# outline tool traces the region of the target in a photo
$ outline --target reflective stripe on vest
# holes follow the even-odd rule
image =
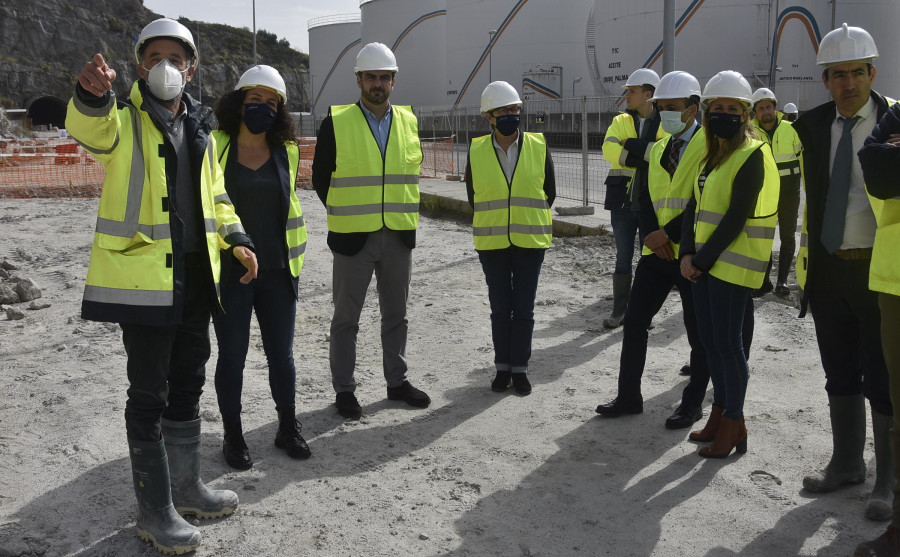
[[[759,195],[753,217],[749,218],[735,240],[730,243],[709,270],[710,274],[726,282],[750,288],[758,288],[763,282],[771,252],[777,220],[776,214],[780,185],[777,167],[767,144],[758,140],[748,140],[746,144],[737,150],[707,176],[702,195],[697,184],[694,188],[694,195],[698,200],[698,209],[695,215],[695,244],[698,250],[709,240],[730,205],[735,176],[753,152],[760,148],[763,155],[765,175],[763,185]]]
[[[512,245],[527,248],[548,248],[552,241],[552,217],[544,189],[545,170],[547,147],[542,134],[519,132],[524,134],[511,185],[507,180],[496,153],[491,134],[474,139],[470,148],[469,158],[474,194],[473,238],[476,250],[504,249]]]
[[[685,147],[684,153],[680,158],[675,176],[670,176],[663,163],[668,162],[662,160],[663,154],[672,137],[672,135],[656,142],[650,152],[648,172],[648,192],[651,198],[659,227],[663,227],[683,212],[693,195],[693,185],[691,180],[682,178],[682,174],[690,175],[692,167],[695,172],[697,165],[705,150],[703,139],[702,128],[698,128],[693,135],[690,142]],[[676,260],[679,255],[680,244],[671,242]],[[646,246],[642,246],[642,255],[649,255],[655,253]],[[700,142],[695,143],[694,138],[701,136]]]
[[[328,230],[339,233],[370,232],[385,227],[396,230],[414,230],[418,225],[419,193],[419,168],[422,158],[416,118],[409,107],[393,105],[390,130],[383,157],[362,110],[357,104],[331,107],[331,114],[335,132],[336,160],[326,201]]]

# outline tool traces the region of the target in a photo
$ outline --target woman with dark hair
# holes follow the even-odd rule
[[[213,134],[217,143],[218,158],[224,170],[226,191],[254,244],[259,265],[258,279],[247,285],[239,283],[241,268],[223,257],[221,293],[225,315],[213,316],[219,351],[215,377],[215,386],[224,429],[223,451],[227,464],[246,471],[253,463],[243,437],[240,414],[243,371],[249,345],[251,313],[255,311],[269,370],[269,382],[279,421],[275,444],[293,458],[307,458],[312,454],[300,433],[302,427],[295,417],[296,374],[293,357],[293,345],[299,273],[303,263],[307,236],[300,205],[295,193],[299,156],[292,123],[286,107],[286,87],[280,74],[271,66],[259,65],[251,68],[242,75],[234,91],[220,98],[214,110],[220,127]]]
[[[746,322],[752,313],[751,291],[760,287],[765,276],[775,233],[777,204],[780,185],[778,170],[769,146],[757,137],[750,120],[751,87],[739,72],[723,71],[710,78],[702,94],[705,142],[692,142],[689,148],[705,149],[705,155],[690,159],[699,161],[696,170],[682,175],[693,181],[694,194],[684,213],[680,258],[682,275],[693,282],[692,288],[698,334],[706,352],[714,391],[713,405],[704,429],[690,433],[690,440],[713,443],[699,450],[700,457],[725,458],[735,447],[740,454],[746,451],[747,437],[743,408],[749,376]]]

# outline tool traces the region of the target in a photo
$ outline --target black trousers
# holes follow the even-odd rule
[[[818,344],[826,379],[825,387],[828,394],[834,396],[846,396],[862,394],[869,400],[873,409],[882,414],[893,415],[889,392],[889,378],[882,350],[881,333],[881,319],[877,293],[868,289],[870,260],[844,260],[823,250],[816,253],[816,275],[808,287],[808,301],[815,325]]]
[[[182,323],[165,326],[150,326],[134,324],[122,324],[123,342],[127,356],[127,374],[129,382],[125,412],[126,431],[130,439],[142,441],[159,441],[161,416],[176,421],[187,421],[199,418],[199,401],[205,380],[205,365],[210,356],[209,324],[210,320],[209,264],[204,254],[189,254],[186,264],[185,297]]]
[[[618,396],[625,400],[642,399],[640,384],[645,364],[648,341],[648,329],[654,316],[658,313],[673,287],[677,287],[681,297],[685,328],[691,349],[690,358],[690,381],[683,391],[682,404],[689,406],[701,406],[710,378],[706,355],[698,335],[690,281],[681,275],[679,260],[666,261],[654,255],[643,255],[638,263],[624,320],[623,337],[618,384]]]

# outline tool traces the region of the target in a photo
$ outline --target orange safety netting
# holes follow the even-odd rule
[[[76,142],[70,139],[1,139],[0,144],[0,198],[48,198],[99,197],[105,173],[103,166]],[[420,171],[422,176],[439,177],[453,173],[452,138],[422,140],[423,160]],[[311,188],[311,170],[316,144],[316,138],[301,138],[299,142],[300,156],[297,187]]]
[[[99,197],[105,172],[103,166],[71,139],[2,139],[0,143],[0,198],[49,198],[72,197]]]
[[[444,138],[424,139],[421,142],[423,153],[423,159],[420,170],[421,176],[432,177],[443,177],[454,173],[453,152],[453,137]]]

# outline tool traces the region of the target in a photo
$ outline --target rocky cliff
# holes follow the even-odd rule
[[[88,59],[99,51],[117,72],[115,91],[118,96],[125,96],[138,74],[132,52],[134,41],[144,25],[159,16],[144,7],[141,0],[4,0],[0,5],[0,107],[19,108],[38,96],[53,95],[67,100],[71,97],[76,77]],[[202,93],[202,104],[212,105],[216,97],[233,89],[240,75],[253,64],[252,31],[182,19],[182,23],[192,30],[200,52],[200,72],[186,90],[196,99]],[[308,104],[306,73],[308,66],[308,55],[291,49],[288,43],[265,31],[257,33],[258,62],[276,67],[286,80],[290,111],[307,110]]]

